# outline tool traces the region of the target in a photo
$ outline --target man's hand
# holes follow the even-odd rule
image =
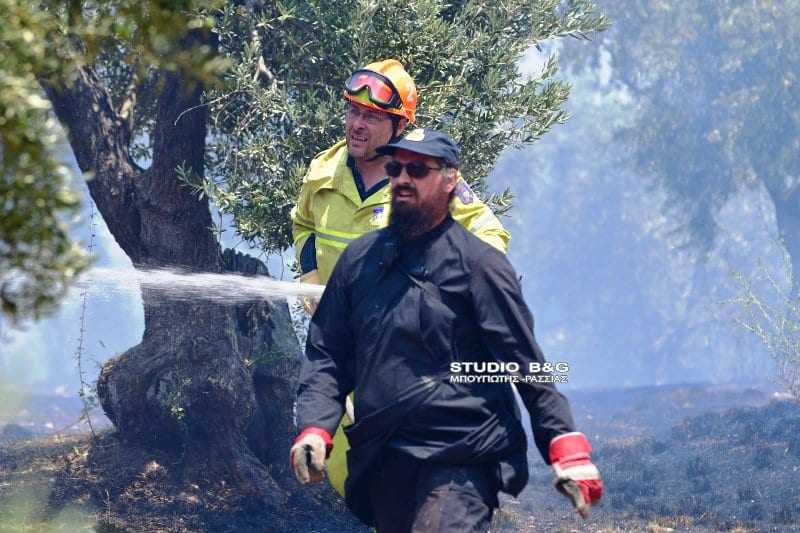
[[[560,435],[551,441],[549,447],[549,458],[556,475],[555,484],[558,491],[570,498],[577,511],[585,519],[589,513],[589,507],[601,499],[603,491],[603,485],[598,469],[591,461],[590,454],[591,448],[584,434],[576,432]]]
[[[319,277],[318,271],[315,269],[300,275],[295,281],[302,283],[321,285],[322,284]],[[303,305],[306,311],[309,315],[313,315],[320,301],[316,298],[306,296],[302,298]]]
[[[290,463],[299,482],[303,484],[324,480],[325,460],[327,455],[333,447],[331,435],[325,430],[318,428],[307,428],[299,434],[290,450]]]

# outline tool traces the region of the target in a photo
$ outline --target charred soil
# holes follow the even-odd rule
[[[266,511],[267,506],[240,496],[233,485],[217,479],[185,479],[192,458],[160,450],[148,449],[120,441],[116,433],[110,431],[101,434],[93,443],[87,436],[54,436],[16,442],[0,449],[0,531],[30,531],[53,530],[69,531],[92,530],[103,532],[184,532],[203,531],[226,532],[276,532],[299,531],[315,532],[366,531],[345,510],[342,502],[325,484],[302,492],[280,515]],[[330,509],[324,516],[307,510]]]

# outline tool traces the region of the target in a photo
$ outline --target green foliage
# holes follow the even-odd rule
[[[133,157],[142,162],[149,160],[152,149],[151,133],[158,115],[157,102],[163,91],[163,72],[173,72],[184,78],[211,86],[219,82],[221,74],[229,68],[229,62],[209,44],[199,44],[192,39],[193,34],[215,31],[217,10],[226,3],[221,0],[184,0],[180,2],[118,0],[113,2],[77,2],[82,6],[73,20],[70,33],[76,36],[81,44],[81,55],[71,51],[69,61],[85,61],[93,64],[107,88],[114,104],[123,119],[132,119],[133,140],[131,150]]]
[[[44,99],[38,80],[45,79],[69,83],[79,65],[96,64],[101,75],[113,82],[109,86],[124,119],[134,103],[129,97],[154,68],[173,71],[203,81],[215,80],[227,63],[208,46],[189,46],[184,42],[188,31],[210,31],[214,21],[209,15],[217,2],[182,2],[178,4],[160,1],[64,2],[49,1],[34,3],[17,0],[0,0],[0,216],[0,306],[2,313],[13,321],[34,318],[53,308],[77,274],[88,265],[88,256],[68,237],[67,224],[79,211],[77,195],[69,189],[68,170],[58,156],[60,133],[49,102]],[[152,112],[142,114],[133,133],[141,133],[155,118]]]
[[[503,149],[518,147],[536,140],[552,126],[567,119],[562,107],[570,86],[552,79],[557,67],[552,56],[541,74],[521,81],[515,65],[530,46],[559,36],[580,36],[606,27],[608,21],[587,1],[446,2],[431,0],[415,2],[345,0],[340,2],[279,2],[253,14],[243,8],[227,8],[219,21],[220,48],[234,66],[225,78],[226,86],[207,95],[213,118],[214,134],[207,179],[194,181],[199,191],[213,199],[223,212],[233,215],[236,228],[243,238],[267,251],[281,250],[291,244],[289,215],[308,164],[316,154],[343,136],[344,105],[340,90],[346,76],[357,67],[388,56],[399,59],[416,80],[420,95],[418,125],[445,129],[460,143],[463,155],[462,173],[479,193],[485,193],[485,178]],[[510,207],[510,192],[489,199],[499,212]]]
[[[78,212],[77,198],[67,190],[67,172],[55,153],[59,133],[48,102],[41,97],[40,81],[69,84],[80,65],[91,65],[106,85],[120,119],[130,122],[133,158],[148,161],[164,70],[215,87],[206,95],[213,114],[207,178],[183,175],[233,217],[241,237],[269,252],[290,245],[289,215],[309,160],[342,135],[344,105],[339,91],[344,77],[356,67],[382,57],[398,57],[417,80],[420,91],[419,125],[447,129],[463,146],[465,176],[481,194],[485,192],[485,178],[502,149],[531,143],[566,116],[561,107],[569,92],[568,84],[551,80],[557,65],[552,57],[540,75],[520,81],[515,65],[530,46],[558,36],[580,36],[606,27],[607,19],[596,14],[592,4],[583,0],[523,2],[370,2],[362,0],[256,3],[133,1],[127,0],[26,3],[19,0],[0,0],[0,164],[3,217],[0,226],[0,278],[3,313],[15,319],[36,317],[54,305],[76,274],[86,267],[89,260],[68,237],[64,223]],[[218,37],[221,54],[211,45],[196,45],[196,36],[211,31]],[[508,191],[489,200],[499,212],[509,208],[512,197]]]
[[[37,70],[58,68],[48,50],[48,35],[56,30],[53,20],[30,7],[11,0],[0,0],[0,305],[4,314],[14,320],[38,315],[52,306],[64,292],[68,283],[87,265],[87,257],[68,238],[66,224],[68,218],[76,214],[79,206],[77,198],[68,188],[68,172],[55,156],[53,148],[57,141],[57,124],[49,112],[49,102],[43,98],[35,76]]]
[[[186,390],[191,384],[191,378],[176,378],[175,381],[167,394],[165,398],[165,403],[171,416],[181,425],[185,420],[187,400],[186,402]]]

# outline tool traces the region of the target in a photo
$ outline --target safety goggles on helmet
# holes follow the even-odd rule
[[[379,73],[369,70],[356,70],[345,83],[345,89],[346,93],[352,96],[356,96],[366,89],[369,101],[374,104],[383,109],[403,109],[402,100],[396,88],[388,78]]]
[[[430,167],[419,161],[414,161],[404,164],[394,160],[393,160],[386,163],[384,168],[388,176],[396,178],[399,177],[405,167],[408,176],[415,179],[425,178],[431,170],[442,170],[442,167]]]

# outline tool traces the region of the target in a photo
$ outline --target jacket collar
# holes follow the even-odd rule
[[[318,189],[329,189],[338,191],[346,197],[357,206],[367,206],[384,204],[390,202],[391,198],[390,188],[388,184],[383,188],[366,199],[362,201],[355,182],[355,178],[348,164],[348,153],[345,139],[343,139],[331,147],[324,155],[315,177],[324,178],[319,181]]]

